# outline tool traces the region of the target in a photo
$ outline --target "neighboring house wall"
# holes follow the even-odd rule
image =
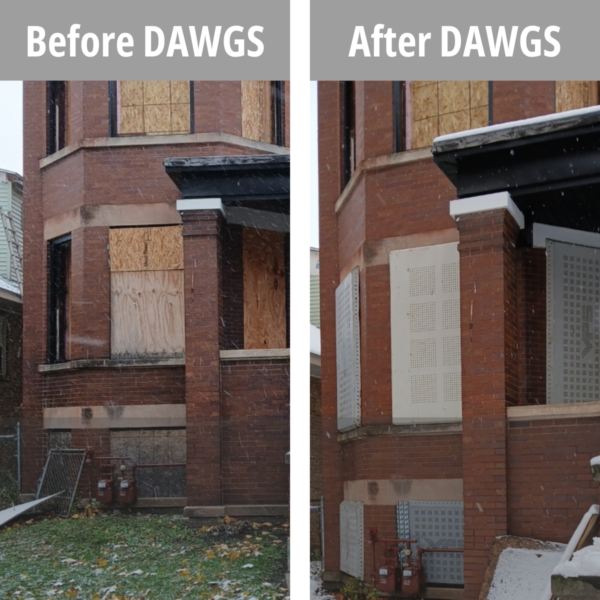
[[[320,284],[320,280],[319,276],[320,272],[319,265],[319,250],[311,248],[310,284],[310,323],[320,328],[320,292],[319,288]]]
[[[22,202],[22,180],[20,176],[16,174],[0,170],[0,209],[12,218],[13,224],[15,230],[18,243],[22,252],[23,237]],[[11,261],[9,247],[5,230],[0,224],[0,275],[11,281],[17,281],[17,276],[14,267]]]
[[[325,505],[325,571],[340,572],[340,506],[343,501],[363,503],[364,527],[377,526],[381,537],[398,536],[397,502],[417,501],[465,502],[465,599],[477,599],[493,536],[513,534],[566,542],[588,503],[595,502],[587,460],[600,452],[600,443],[591,436],[598,417],[565,420],[540,416],[517,420],[511,416],[509,404],[544,404],[546,400],[546,304],[545,251],[516,244],[516,226],[502,213],[463,216],[456,223],[449,213],[449,202],[457,198],[457,190],[433,163],[429,147],[392,154],[393,82],[355,82],[356,155],[360,160],[348,184],[342,188],[344,149],[339,145],[343,137],[343,87],[337,82],[319,83],[320,212],[323,484]],[[462,424],[442,414],[426,423],[402,424],[393,403],[394,344],[411,344],[411,369],[427,368],[438,383],[423,387],[422,401],[439,400],[444,380],[442,367],[458,368],[452,355],[426,353],[432,320],[415,318],[422,308],[393,314],[397,291],[390,273],[390,253],[459,242],[461,303],[462,383]],[[349,272],[359,269],[359,290],[360,424],[347,432],[338,432],[336,291]],[[493,82],[486,100],[494,124],[547,114],[561,109],[588,106],[592,85],[573,85],[571,95],[553,82]],[[439,109],[440,85],[430,82],[431,97],[419,101],[437,105],[430,118],[439,123],[451,112]],[[411,339],[391,339],[394,319],[410,319]],[[373,546],[363,541],[365,581],[373,563]],[[413,272],[425,274],[432,265],[413,264]],[[411,115],[407,114],[405,135],[413,135]]]

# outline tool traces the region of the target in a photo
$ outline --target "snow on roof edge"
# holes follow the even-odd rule
[[[600,106],[589,107],[534,117],[526,119],[514,121],[477,128],[469,130],[465,130],[436,137],[432,144],[434,153],[436,145],[442,145],[447,142],[484,135],[492,133],[498,133],[518,128],[519,129],[545,124],[556,121],[560,123],[561,121],[565,122],[564,127],[567,128],[573,119],[580,117],[597,114],[600,122]]]

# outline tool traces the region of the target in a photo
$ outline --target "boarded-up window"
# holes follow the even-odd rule
[[[181,226],[168,227],[124,228],[110,230],[111,302],[111,356],[118,358],[184,356],[184,334],[183,249]]]
[[[190,81],[119,81],[117,88],[117,131],[119,135],[160,135],[184,133],[190,133]]]
[[[357,578],[363,579],[364,575],[364,527],[363,502],[347,501],[343,501],[340,505],[340,567],[341,571]]]
[[[286,276],[285,241],[284,234],[272,231],[244,228],[242,240],[243,248],[244,343],[244,348],[249,349],[268,349],[287,348],[286,302]]]
[[[596,401],[600,400],[600,249],[556,242],[547,240],[547,354],[548,362],[547,385],[547,403],[574,403]]]
[[[410,83],[410,97],[409,108],[407,112],[410,116],[411,142],[411,148],[423,148],[431,145],[434,138],[438,136],[479,127],[483,127],[489,124],[488,103],[488,81],[414,81]]]
[[[598,104],[598,82],[582,81],[557,81],[555,84],[556,112],[560,112],[592,106]]]
[[[338,430],[345,431],[360,426],[361,418],[361,384],[360,361],[360,332],[359,309],[359,269],[355,267],[344,279],[336,291],[336,350],[337,372],[337,422]]]
[[[274,131],[277,125],[277,121],[274,108],[277,101],[281,106],[281,98],[276,95],[272,83],[268,81],[241,81],[242,95],[241,99],[242,113],[242,136],[254,140],[269,143],[274,142]]]
[[[391,331],[392,339],[392,406],[394,423],[409,423],[435,421],[441,422],[459,420],[461,416],[461,349],[460,324],[459,257],[456,243],[390,252]]]
[[[115,456],[130,457],[132,464],[140,465],[149,464],[180,464],[186,462],[186,431],[182,429],[172,429],[150,430],[139,429],[110,431],[110,447],[111,455]],[[178,497],[185,497],[186,493],[185,482],[185,466],[164,466],[162,467],[140,467],[136,469],[136,480],[139,498]]]

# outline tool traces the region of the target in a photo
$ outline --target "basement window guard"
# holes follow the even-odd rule
[[[188,134],[194,132],[194,93],[192,81],[110,81],[109,86],[109,110],[110,132],[112,137],[121,136]]]
[[[7,374],[7,322],[6,318],[0,316],[0,377],[5,378]]]
[[[48,302],[48,363],[57,363],[69,360],[70,296],[71,248],[71,239],[69,235],[49,242],[49,274],[48,291],[49,295]]]
[[[46,154],[50,155],[58,151],[66,146],[67,130],[66,118],[67,114],[67,82],[63,81],[47,81],[46,101],[47,105],[47,131]]]
[[[406,122],[405,99],[405,82],[401,81],[392,81],[393,120],[393,152],[398,153],[406,150]]]
[[[355,145],[356,133],[355,106],[355,82],[351,81],[341,82],[342,108],[342,190],[349,181],[355,169],[356,157],[356,149]]]

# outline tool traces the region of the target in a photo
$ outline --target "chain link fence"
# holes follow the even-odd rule
[[[21,485],[21,435],[20,426],[17,422],[16,426],[9,429],[5,428],[0,429],[0,510],[18,502]]]

